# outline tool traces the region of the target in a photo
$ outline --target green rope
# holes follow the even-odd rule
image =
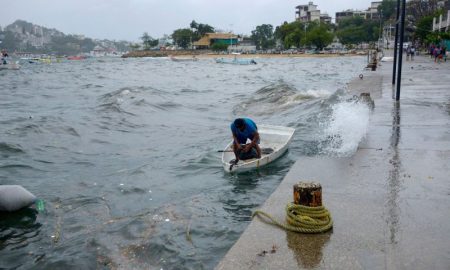
[[[333,221],[329,212],[326,208],[322,206],[314,207],[310,207],[296,204],[292,203],[288,203],[285,208],[286,212],[286,220],[287,224],[284,224],[277,221],[270,215],[260,210],[256,210],[252,215],[252,218],[257,215],[264,222],[280,227],[286,230],[291,231],[303,233],[320,233],[325,232],[331,229],[333,225]]]

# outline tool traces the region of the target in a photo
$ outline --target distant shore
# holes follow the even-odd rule
[[[189,58],[194,56],[198,58],[217,58],[221,57],[228,58],[232,57],[245,58],[278,58],[301,57],[334,57],[347,56],[364,55],[368,55],[364,52],[356,53],[323,53],[316,54],[300,53],[275,53],[239,54],[223,54],[210,51],[200,50],[202,51],[190,50],[180,50],[176,51],[133,51],[123,55],[122,58],[149,57],[166,57],[173,56],[179,58]]]

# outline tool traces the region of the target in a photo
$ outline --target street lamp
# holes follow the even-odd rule
[[[230,24],[230,52],[234,51],[233,50],[233,46],[232,48],[233,43],[232,38],[232,30],[233,24]]]
[[[193,32],[193,28],[190,28],[190,32],[191,30],[190,35],[190,45],[192,51],[193,49],[192,36]]]
[[[379,49],[380,47],[380,40],[382,40],[382,10],[380,10],[379,18],[380,22],[379,31],[379,35],[377,48]]]

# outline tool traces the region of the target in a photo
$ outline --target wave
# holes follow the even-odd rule
[[[24,149],[23,151],[20,145],[15,145],[2,142],[0,142],[0,152],[5,153],[25,153]]]
[[[181,107],[181,105],[168,99],[168,92],[148,86],[140,86],[134,88],[128,87],[124,87],[112,92],[104,94],[99,97],[101,103],[98,107],[105,111],[123,113],[131,115],[137,115],[138,111],[136,107],[149,107],[152,111],[165,110],[173,108]],[[136,109],[136,112],[132,111]]]
[[[126,99],[131,100],[129,99],[134,99],[134,95],[139,91],[128,87],[124,87],[115,91],[104,94],[99,98],[101,101],[103,103],[98,106],[104,111],[111,112],[124,113],[132,115],[134,115],[133,113],[129,112],[124,109],[122,104]]]
[[[15,170],[15,168],[23,170],[21,169],[36,169],[33,167],[28,165],[20,164],[7,164],[5,165],[0,165],[0,169],[9,169],[14,168]]]
[[[236,105],[233,110],[234,114],[240,114],[250,112],[257,115],[271,114],[285,110],[302,103],[306,102],[310,100],[328,96],[331,94],[327,91],[323,90],[308,90],[300,92],[292,86],[282,81],[271,84],[256,91],[251,98]]]

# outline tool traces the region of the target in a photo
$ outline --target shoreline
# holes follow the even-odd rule
[[[334,57],[357,56],[366,56],[368,53],[338,53],[316,54],[299,53],[279,54],[263,54],[259,53],[253,54],[224,54],[216,53],[209,51],[134,51],[123,55],[122,58],[130,58],[153,57],[169,57],[171,56],[179,58],[188,58],[195,57],[200,59],[211,58],[235,58],[233,57],[242,58],[323,58]]]

